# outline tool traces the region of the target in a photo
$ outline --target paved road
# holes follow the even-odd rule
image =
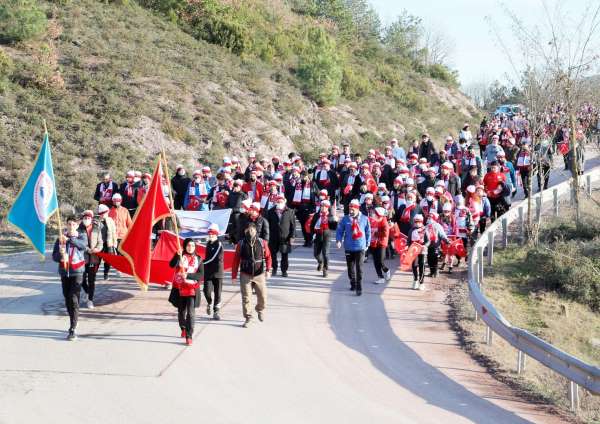
[[[226,284],[222,322],[208,320],[200,307],[194,347],[185,347],[179,339],[175,311],[166,300],[167,291],[154,287],[142,294],[132,280],[115,278],[99,285],[95,311],[83,310],[76,343],[64,340],[67,323],[55,265],[51,261],[42,262],[32,253],[0,257],[0,423],[60,422],[65,423],[151,423],[198,419],[216,423],[363,423],[455,423],[466,422],[489,423],[561,422],[548,408],[523,402],[508,388],[494,380],[462,351],[447,321],[448,311],[443,286],[432,286],[425,292],[410,291],[410,275],[397,272],[385,287],[371,285],[374,275],[371,262],[366,265],[367,272],[364,295],[359,298],[349,292],[342,253],[334,249],[330,278],[319,278],[309,249],[299,247],[293,253],[289,279],[271,278],[266,322],[242,329],[241,300],[236,285]]]

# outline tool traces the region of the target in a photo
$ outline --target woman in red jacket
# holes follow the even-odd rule
[[[204,271],[203,261],[201,257],[196,254],[194,241],[190,238],[186,238],[183,243],[183,250],[175,254],[169,264],[171,268],[177,268],[173,283],[173,288],[169,300],[172,304],[178,308],[178,315],[179,325],[181,329],[181,337],[186,339],[186,345],[192,345],[192,338],[194,329],[195,315],[195,308],[199,307],[200,303],[200,283],[203,279]]]
[[[373,257],[375,270],[379,278],[378,280],[374,281],[374,284],[380,284],[390,280],[391,276],[391,272],[384,262],[386,249],[388,245],[389,237],[389,224],[387,218],[387,211],[381,207],[377,207],[374,214],[369,218],[371,229],[371,241],[369,249]]]

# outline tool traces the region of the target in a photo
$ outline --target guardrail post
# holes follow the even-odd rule
[[[572,412],[576,412],[579,408],[579,395],[578,386],[575,382],[571,381],[570,382],[569,395],[570,405],[570,409]]]
[[[502,218],[502,222],[501,220],[502,226],[502,246],[503,248],[507,248],[508,242],[508,223],[507,218]]]
[[[586,179],[587,185],[587,192],[588,196],[591,196],[592,194],[591,177],[591,175],[587,175]]]
[[[541,194],[540,196],[536,198],[536,223],[539,224],[541,220],[542,210],[542,206],[543,200]]]
[[[554,215],[556,218],[559,214],[559,206],[558,193],[558,189],[554,188],[556,189],[553,189],[553,201],[554,211]]]
[[[518,211],[518,216],[519,236],[519,242],[522,244],[524,240],[524,210],[523,206],[519,206]]]
[[[573,180],[571,180],[570,187],[570,205],[573,206],[575,201],[575,192],[576,188]]]
[[[485,340],[487,345],[490,346],[492,345],[493,337],[493,332],[489,326],[487,326],[486,329],[486,333]]]
[[[517,374],[521,374],[525,370],[526,356],[523,352],[519,350],[518,352],[517,359]]]
[[[494,231],[490,231],[489,233],[488,231],[488,242],[487,251],[488,265],[491,266],[493,265],[493,250],[494,244],[495,232]]]
[[[484,247],[480,246],[477,249],[477,253],[478,273],[478,282],[480,286],[483,284],[483,270],[484,266],[483,261],[483,248]]]

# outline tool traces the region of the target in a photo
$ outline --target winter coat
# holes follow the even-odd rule
[[[200,306],[200,290],[198,290],[199,282],[203,280],[204,272],[203,262],[201,257],[194,254],[197,265],[195,272],[187,272],[186,279],[186,283],[185,283],[179,287],[172,288],[177,291],[177,297],[195,297],[195,307]],[[175,254],[169,263],[170,268],[177,268],[180,264],[180,257],[178,253]]]
[[[269,245],[271,250],[279,250],[283,253],[289,253],[293,239],[295,235],[295,229],[296,221],[294,211],[287,208],[282,211],[281,217],[278,216],[276,208],[271,208],[267,214],[267,219],[269,226]]]
[[[183,204],[184,198],[185,200],[186,191],[191,181],[190,177],[184,176],[176,175],[171,178],[171,185],[173,192],[174,197],[178,202]]]
[[[260,215],[254,220],[251,219],[248,214],[242,214],[239,221],[238,233],[236,239],[240,240],[244,238],[244,231],[248,228],[249,224],[253,223],[256,225],[257,233],[257,237],[267,241],[269,240],[269,225],[266,219]]]
[[[108,251],[117,247],[117,231],[115,222],[110,216],[106,216],[101,222],[102,223],[101,230],[104,251]]]
[[[222,242],[218,240],[214,241],[215,242],[208,241],[206,245],[205,259],[203,263],[204,265],[204,280],[207,281],[216,278],[223,278],[224,272],[224,248]]]
[[[245,261],[253,259],[245,253],[249,247],[247,244],[249,242],[244,238],[237,243],[232,265],[232,278],[234,281],[237,277],[239,271],[240,273],[240,266],[242,261]],[[270,272],[272,269],[272,259],[269,247],[267,241],[259,238],[257,238],[255,242],[259,243],[262,250],[264,263],[263,272]]]
[[[108,212],[110,218],[112,218],[116,226],[116,235],[118,240],[122,240],[124,238],[132,224],[131,217],[128,210],[122,206],[117,207],[119,208],[113,207]]]
[[[94,200],[95,200],[102,204],[111,205],[112,203],[112,195],[113,195],[119,192],[118,184],[111,180],[106,185],[103,181],[97,184],[94,196]]]
[[[85,253],[88,247],[87,235],[86,232],[78,232],[78,235],[73,237],[68,237],[65,247],[68,257],[68,265],[62,262],[62,256],[60,252],[59,240],[57,239],[54,245],[52,257],[55,262],[59,263],[58,270],[60,276],[68,276],[74,274],[83,274],[85,267]]]
[[[94,251],[99,252],[103,251],[102,223],[96,220],[92,220],[91,228],[89,232],[88,232],[82,221],[78,229],[78,232],[85,232],[88,236],[88,246],[86,250],[84,255],[86,264],[96,265],[100,262],[100,258],[96,254]]]
[[[383,216],[384,217],[374,217],[370,218],[371,234],[370,247],[375,248],[385,248],[388,246],[389,238],[389,226],[388,222],[387,217]]]
[[[361,237],[354,239],[352,235],[352,223],[353,219],[348,215],[344,216],[339,224],[338,224],[336,232],[336,241],[341,242],[343,241],[344,248],[346,251],[353,252],[363,251],[370,245],[371,231],[369,219],[364,215],[359,213],[358,218],[358,222],[359,228],[362,233]]]

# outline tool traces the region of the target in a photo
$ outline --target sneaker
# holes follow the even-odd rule
[[[325,278],[328,276],[328,271],[327,269],[323,269],[322,274],[324,279]]]
[[[250,324],[251,320],[251,317],[247,317],[245,321],[242,326],[244,328],[248,328]]]
[[[191,337],[186,337],[186,344],[187,346],[191,346],[193,342]]]
[[[356,295],[359,296],[363,295],[362,294],[362,290],[363,289],[359,288],[356,290]]]
[[[317,271],[322,271],[323,264],[321,263],[323,262],[319,262],[317,267]]]
[[[288,273],[286,272],[282,272],[281,275],[283,278],[287,278],[288,277]]]
[[[164,289],[166,290],[170,290],[172,287],[171,283],[167,283],[169,284],[164,285]]]
[[[221,319],[220,316],[220,315],[218,311],[215,311],[213,315],[213,320],[219,321]]]
[[[421,291],[425,291],[425,283],[421,283],[419,286],[419,290]]]
[[[259,321],[263,322],[264,320],[264,315],[262,311],[258,312],[258,317]]]
[[[451,266],[449,266],[448,270],[448,274],[451,274],[452,272],[453,267]]]
[[[275,269],[273,269],[271,275],[272,276],[276,276],[277,274],[277,270]]]
[[[391,271],[389,268],[384,274],[385,281],[390,281],[391,277]]]
[[[419,283],[418,279],[414,279],[416,280],[413,280],[413,284],[412,289],[415,290],[419,289]]]
[[[77,334],[76,336],[75,330],[70,329],[68,333],[67,340],[72,341],[76,340],[77,338]]]
[[[92,300],[88,300],[87,303],[87,308],[90,309],[94,309],[94,305]]]
[[[103,276],[103,280],[106,281],[108,280],[108,275],[106,272]]]
[[[210,315],[212,314],[212,310],[211,305],[208,305],[207,308],[207,315],[211,316]]]
[[[184,329],[182,329],[181,332],[181,338],[188,338],[186,337],[187,335],[186,330]]]
[[[383,283],[385,282],[384,278],[379,278],[379,279],[374,281],[373,284],[374,284],[378,285]]]

